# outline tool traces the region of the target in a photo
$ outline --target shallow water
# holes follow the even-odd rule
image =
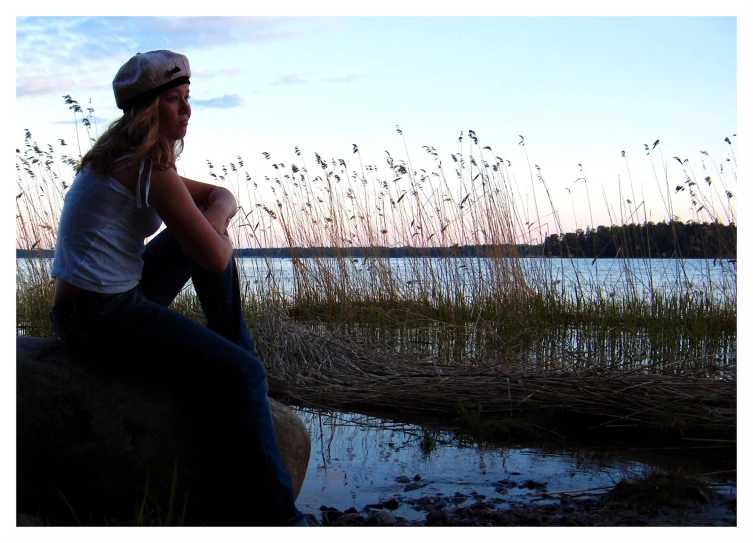
[[[422,497],[442,495],[454,499],[460,505],[471,505],[477,498],[495,502],[498,509],[504,509],[515,503],[550,503],[559,500],[560,494],[536,495],[545,492],[592,489],[591,494],[602,493],[625,477],[648,472],[652,464],[644,460],[629,459],[623,452],[605,449],[563,448],[550,449],[528,446],[482,444],[460,439],[450,432],[363,415],[330,411],[296,409],[311,432],[312,450],[307,473],[297,504],[301,511],[319,516],[321,506],[333,507],[342,511],[352,507],[361,512],[369,505],[383,503],[393,498],[400,504],[393,514],[411,520],[424,520],[427,513],[410,502]],[[728,483],[717,488],[730,493],[735,489]],[[524,486],[527,480],[547,485],[542,488],[529,483],[530,488]]]

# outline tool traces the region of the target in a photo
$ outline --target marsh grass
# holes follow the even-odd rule
[[[313,333],[348,337],[383,354],[434,356],[439,363],[467,367],[501,367],[522,370],[608,367],[736,379],[736,261],[707,254],[708,270],[691,281],[684,259],[674,261],[673,280],[658,276],[650,258],[594,259],[588,267],[578,258],[537,258],[551,224],[564,240],[560,216],[541,167],[531,163],[523,138],[526,160],[519,174],[511,163],[481,144],[473,130],[459,137],[459,148],[445,164],[433,146],[422,147],[435,164],[431,171],[412,167],[402,131],[396,128],[407,154],[402,159],[386,153],[385,165],[364,164],[356,144],[348,161],[315,154],[310,165],[296,146],[292,163],[277,162],[267,153],[262,153],[271,168],[257,179],[246,170],[242,157],[218,168],[208,161],[210,179],[234,191],[241,207],[230,228],[235,247],[286,247],[291,253],[292,276],[287,284],[273,258],[253,259],[254,276],[242,279],[242,297],[250,323],[272,314],[303,324]],[[736,217],[732,189],[737,185],[735,153],[720,166],[705,152],[699,175],[693,162],[674,157],[681,164],[680,182],[673,178],[658,141],[646,149],[655,179],[633,181],[627,157],[628,182],[620,189],[629,196],[619,203],[605,202],[610,215],[624,224],[647,223],[646,206],[636,197],[649,182],[662,189],[670,236],[675,235],[674,208],[691,203],[694,220],[734,224]],[[40,148],[27,130],[23,149],[17,150],[17,246],[23,249],[53,249],[57,220],[76,159],[49,146]],[[51,335],[47,317],[51,293],[48,259],[17,259],[17,325],[20,334]],[[174,302],[175,309],[201,320],[200,306],[189,287]],[[74,100],[65,98],[75,115],[79,114],[89,142],[92,127]],[[335,257],[304,258],[304,250],[330,249]],[[405,248],[414,258],[388,259],[388,249]],[[643,255],[651,255],[652,240],[637,238]],[[484,248],[484,258],[463,253],[466,245]],[[606,273],[622,278],[617,289],[604,284]],[[445,251],[440,258],[425,258],[426,251],[439,246]],[[589,179],[582,177],[583,185],[592,215]],[[715,246],[734,246],[735,239],[719,239]],[[362,248],[361,257],[352,257],[353,248]]]
[[[434,147],[423,146],[435,163],[434,170],[412,169],[409,157],[395,159],[387,152],[386,166],[363,164],[357,145],[350,159],[325,159],[316,152],[310,168],[298,147],[291,163],[276,162],[265,152],[271,170],[256,180],[245,168],[242,157],[217,169],[208,161],[210,179],[232,190],[242,205],[230,228],[235,247],[285,247],[291,252],[292,275],[288,283],[274,258],[255,258],[241,288],[245,313],[269,372],[293,382],[295,398],[310,406],[392,410],[421,414],[450,412],[464,427],[478,433],[498,432],[501,426],[522,435],[515,423],[525,420],[559,436],[549,425],[551,417],[598,416],[613,424],[678,429],[683,435],[695,426],[736,431],[736,261],[707,254],[705,274],[691,281],[687,261],[674,260],[674,280],[658,276],[650,258],[595,259],[585,268],[578,258],[537,258],[549,223],[564,237],[559,214],[540,167],[525,163],[523,176],[469,131],[445,165]],[[40,147],[27,130],[23,147],[16,150],[17,186],[16,207],[17,245],[27,256],[16,260],[16,325],[18,334],[52,336],[48,313],[53,294],[49,258],[35,258],[54,248],[61,206],[82,148],[72,157],[65,142]],[[706,153],[699,175],[690,160],[681,160],[681,181],[673,179],[662,156],[653,180],[628,180],[623,202],[606,202],[616,225],[647,224],[641,184],[651,182],[665,189],[665,204],[671,237],[678,234],[671,226],[679,199],[692,205],[695,222],[735,224],[736,216],[732,190],[737,184],[734,155],[720,167]],[[134,513],[134,525],[182,523],[171,494],[165,517],[144,488]],[[172,303],[176,310],[203,322],[200,305],[189,286]],[[87,142],[92,140],[92,127],[76,102],[66,97],[74,115],[81,115]],[[419,447],[427,457],[436,446],[437,435],[426,433]],[[388,259],[389,248],[409,248],[414,258]],[[309,258],[304,250],[333,249],[334,257]],[[605,285],[605,268],[621,278],[619,289]],[[637,238],[641,255],[652,255],[653,240]],[[668,479],[658,475],[633,484],[666,485]],[[484,247],[484,258],[462,253],[465,246]],[[441,247],[445,256],[426,258],[427,249]],[[652,163],[661,149],[657,141],[647,152]],[[734,247],[735,239],[716,239],[716,246]],[[583,179],[593,225],[589,180]],[[352,248],[360,248],[366,253],[353,258]]]

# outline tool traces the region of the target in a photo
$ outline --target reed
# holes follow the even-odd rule
[[[691,203],[694,219],[706,221],[706,237],[693,241],[706,267],[693,277],[686,260],[665,260],[662,268],[656,268],[656,240],[648,236],[646,206],[635,196],[644,190],[629,174],[623,202],[606,203],[614,224],[567,234],[541,168],[528,161],[522,173],[481,143],[473,130],[459,137],[459,148],[445,163],[433,146],[422,147],[434,164],[434,169],[412,168],[403,132],[396,128],[407,152],[402,158],[386,152],[385,165],[364,164],[356,144],[348,161],[314,153],[310,165],[297,147],[289,164],[263,153],[270,166],[266,174],[248,172],[242,157],[217,168],[208,160],[209,178],[233,191],[242,205],[229,230],[236,247],[289,249],[292,276],[283,279],[279,262],[268,257],[251,260],[241,284],[248,322],[261,323],[255,335],[266,363],[276,372],[296,381],[300,399],[347,403],[346,382],[358,404],[376,398],[367,389],[381,386],[379,368],[413,387],[411,375],[428,364],[457,371],[480,371],[514,377],[542,372],[614,372],[713,379],[728,383],[736,380],[736,260],[705,252],[721,246],[734,252],[736,240],[717,224],[735,225],[736,217],[733,192],[737,178],[735,156],[718,165],[705,153],[699,176],[692,161],[678,159],[682,173],[678,182],[667,167],[658,141],[648,150],[647,160],[659,163],[653,182],[663,189],[668,222],[663,232],[677,249],[688,242],[676,222],[674,208]],[[41,149],[27,131],[23,148],[17,151],[17,246],[29,250],[52,249],[61,205],[76,159],[49,145]],[[49,259],[17,259],[17,326],[20,334],[51,335],[47,317],[50,299]],[[633,246],[638,258],[577,258],[584,247],[596,249],[606,240]],[[189,286],[173,304],[177,310],[200,319],[200,308]],[[553,224],[558,244],[574,254],[556,258],[541,257]],[[414,258],[389,259],[389,249],[401,248]],[[390,383],[394,395],[410,395],[409,391]],[[590,185],[582,178],[592,218]],[[438,247],[443,251],[436,259],[423,256]],[[326,249],[333,257],[309,257]],[[524,190],[534,195],[532,207],[523,195]],[[91,124],[82,123],[90,142]],[[610,285],[604,279],[617,276],[618,283]]]
[[[518,190],[519,183],[509,162],[496,157],[469,131],[470,144],[452,155],[455,176],[451,181],[433,146],[424,149],[437,160],[435,171],[411,170],[409,157],[399,160],[387,153],[387,172],[374,165],[362,165],[357,145],[353,149],[359,160],[355,169],[341,159],[326,160],[315,152],[315,166],[310,170],[302,158],[292,164],[271,161],[273,174],[258,182],[244,171],[249,202],[262,202],[265,184],[273,200],[244,213],[235,226],[238,245],[263,247],[280,238],[292,254],[293,288],[283,292],[273,285],[275,307],[296,320],[393,347],[396,353],[437,354],[444,363],[477,364],[524,354],[533,342],[553,345],[546,356],[550,363],[583,346],[604,363],[614,360],[614,351],[633,343],[646,360],[660,353],[672,357],[708,362],[709,351],[732,346],[736,323],[736,261],[715,259],[721,274],[709,269],[703,277],[691,279],[684,260],[674,260],[675,283],[660,291],[650,259],[594,259],[589,268],[577,265],[578,258],[523,258],[520,251],[542,246],[542,216],[553,217],[562,237],[559,215],[538,165],[531,169],[531,182],[538,181],[548,195],[544,202],[536,202],[537,217],[528,215]],[[714,213],[712,183],[702,189],[688,176],[684,183],[693,205],[716,225],[721,217]],[[735,218],[726,176],[736,179],[734,165],[728,166],[722,180],[727,198],[721,218]],[[303,249],[330,247],[334,258],[305,258],[299,255]],[[633,219],[644,206],[627,198],[620,212]],[[421,258],[428,247],[444,247],[453,258]],[[616,289],[603,286],[604,266],[610,274],[618,273],[623,279]],[[461,248],[467,244],[485,248],[484,258],[463,256]],[[394,246],[416,256],[398,261],[384,256]],[[655,241],[640,237],[636,240],[643,255],[650,255]],[[354,246],[372,249],[359,258],[351,256]],[[734,240],[718,239],[714,246],[734,246]],[[635,273],[636,262],[645,269],[644,280]],[[668,234],[679,247],[678,234],[673,227]],[[671,198],[680,199],[687,191],[677,189]],[[683,162],[683,174],[690,176],[689,161]],[[668,213],[672,214],[671,200],[666,200]],[[575,277],[567,286],[564,276]],[[227,183],[224,174],[216,180]]]
[[[53,334],[48,317],[53,291],[49,273],[52,261],[43,257],[45,251],[54,250],[58,222],[65,192],[72,177],[71,166],[76,163],[67,155],[59,156],[50,144],[41,149],[33,139],[30,131],[25,131],[23,150],[16,149],[17,190],[16,197],[16,248],[26,251],[27,258],[16,258],[16,308],[17,330],[21,333],[46,336]],[[60,139],[60,145],[64,147],[66,143]]]

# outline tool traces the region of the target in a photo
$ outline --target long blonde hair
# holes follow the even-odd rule
[[[105,175],[109,174],[113,167],[116,159],[127,154],[133,154],[131,162],[139,162],[145,158],[152,159],[154,167],[162,170],[175,167],[175,163],[183,148],[183,140],[174,141],[163,134],[160,129],[159,110],[161,95],[148,103],[134,106],[129,109],[118,119],[113,122],[85,155],[77,168],[77,173],[86,167]]]

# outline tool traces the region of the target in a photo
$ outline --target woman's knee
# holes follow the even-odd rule
[[[254,390],[259,389],[264,389],[265,394],[268,386],[267,379],[267,371],[260,359],[251,353],[244,351],[244,355],[238,366],[238,377]]]

